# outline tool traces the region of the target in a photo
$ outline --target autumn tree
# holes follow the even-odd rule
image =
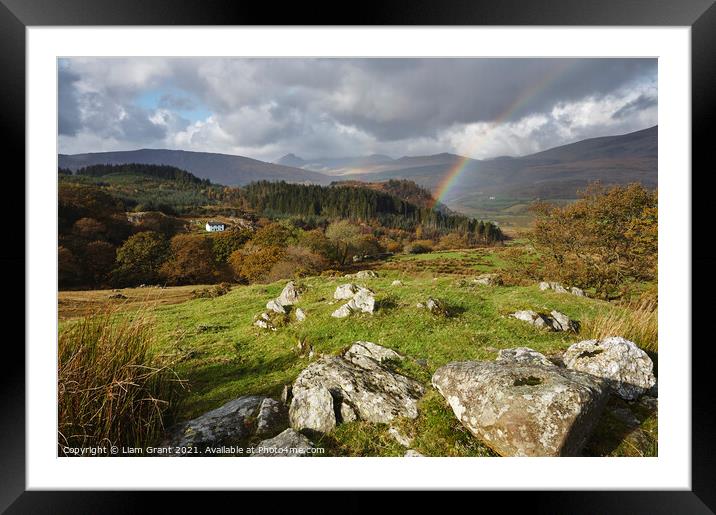
[[[543,255],[546,274],[568,283],[583,287],[594,287],[600,295],[607,297],[617,295],[626,280],[650,280],[656,278],[658,233],[657,214],[657,193],[646,189],[641,184],[632,184],[607,188],[594,183],[584,191],[578,201],[563,207],[541,202],[533,207],[537,216],[533,238],[536,249]]]
[[[111,243],[104,241],[97,240],[89,243],[85,246],[82,260],[84,263],[85,276],[93,285],[98,286],[104,284],[113,268],[115,261],[115,255],[116,249]]]
[[[116,258],[117,266],[113,274],[117,283],[128,284],[157,283],[160,279],[160,269],[169,252],[169,244],[166,238],[160,233],[152,231],[144,231],[133,235],[127,239],[117,251]]]
[[[327,228],[325,234],[334,246],[337,260],[341,265],[345,264],[349,257],[357,252],[357,249],[361,242],[362,233],[359,227],[346,220],[342,220],[331,223]]]
[[[58,279],[59,287],[62,288],[74,285],[79,282],[81,273],[81,267],[79,262],[72,251],[66,247],[62,246],[58,246]]]
[[[169,284],[193,284],[212,283],[221,278],[218,267],[216,266],[212,243],[210,238],[202,235],[181,234],[175,236],[171,239],[169,257],[160,268],[160,274]]]
[[[229,258],[229,265],[236,279],[244,281],[260,281],[265,279],[271,270],[271,268],[285,256],[286,251],[285,247],[273,246],[262,246],[249,242],[241,249],[234,251]]]
[[[235,228],[227,231],[217,233],[213,236],[212,241],[215,258],[220,263],[226,263],[233,252],[239,249],[251,238],[252,234],[251,230],[240,228]]]

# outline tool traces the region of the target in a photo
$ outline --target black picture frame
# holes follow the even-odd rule
[[[691,26],[692,76],[692,168],[700,173],[679,172],[692,184],[692,277],[699,277],[699,290],[708,293],[701,298],[692,297],[693,338],[692,353],[692,483],[691,491],[542,492],[480,493],[481,501],[490,496],[508,496],[511,502],[525,500],[533,513],[713,513],[716,509],[716,447],[714,443],[714,407],[709,380],[713,374],[708,352],[713,340],[699,337],[696,322],[707,319],[713,308],[716,257],[703,246],[696,246],[698,235],[710,234],[714,167],[712,118],[716,101],[716,7],[713,0],[485,0],[399,1],[362,2],[355,9],[321,8],[299,3],[280,5],[231,1],[124,0],[0,0],[0,94],[3,157],[18,170],[25,168],[25,30],[27,26],[140,25],[369,25],[638,26]],[[0,434],[3,450],[0,461],[0,509],[12,513],[117,513],[146,511],[148,493],[114,492],[27,492],[25,488],[25,354],[14,339],[15,355],[0,375],[1,386]],[[25,269],[24,237],[17,234],[14,245],[0,256],[6,270]],[[178,505],[184,512],[190,505],[185,493],[167,492],[159,494],[165,513]],[[372,503],[351,492],[341,499],[342,511],[367,510]],[[3,203],[12,213],[24,213],[24,196],[14,194]],[[228,493],[204,492],[204,507],[222,505]],[[293,493],[291,502],[299,506],[307,501],[306,494]],[[24,191],[24,181],[18,172],[12,177],[19,182],[16,191]],[[19,276],[15,291],[23,291]],[[416,493],[413,498],[421,503],[422,496]],[[15,301],[16,311],[25,305]],[[687,349],[691,342],[678,342]],[[24,313],[14,314],[17,321]]]

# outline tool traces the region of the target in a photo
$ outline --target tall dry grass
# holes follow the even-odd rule
[[[151,320],[144,312],[131,317],[119,317],[108,311],[82,318],[62,329],[59,336],[58,357],[58,443],[61,455],[63,447],[111,446],[146,446],[156,441],[163,429],[165,417],[181,398],[184,385],[172,369],[173,361],[153,352],[154,334]]]
[[[589,338],[599,339],[611,336],[620,336],[632,341],[645,350],[649,351],[658,352],[658,306],[657,297],[652,294],[646,294],[621,306],[622,309],[613,310],[608,313],[601,314],[592,319],[584,321],[581,332]]]

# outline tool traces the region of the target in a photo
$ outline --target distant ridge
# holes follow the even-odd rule
[[[232,186],[244,185],[259,180],[278,181],[282,180],[294,183],[328,184],[332,179],[323,174],[298,168],[265,162],[241,156],[214,153],[159,149],[139,149],[141,150],[90,153],[69,155],[59,154],[59,167],[75,170],[82,167],[99,164],[127,164],[131,163],[160,164],[174,166],[188,171],[200,178],[209,180],[214,183]]]
[[[455,154],[445,153],[423,156],[404,156],[397,159],[379,154],[365,156],[308,160],[291,153],[285,155],[275,164],[240,156],[212,153],[153,149],[68,155],[59,155],[59,167],[75,170],[88,165],[141,163],[170,165],[189,171],[197,177],[228,186],[240,186],[259,180],[327,185],[336,180],[347,181],[377,182],[398,179],[411,180],[435,194],[441,185],[449,182],[451,186],[439,200],[452,209],[469,213],[476,204],[492,197],[531,199],[573,199],[589,182],[600,181],[605,184],[622,184],[638,182],[650,188],[657,187],[658,169],[658,126],[622,135],[591,138],[520,157],[502,156],[487,160],[469,159]]]

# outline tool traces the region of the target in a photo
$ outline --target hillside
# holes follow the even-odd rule
[[[396,179],[411,180],[435,194],[446,180],[451,180],[452,185],[440,200],[452,209],[473,216],[499,220],[523,213],[528,203],[535,199],[567,200],[577,198],[577,191],[594,181],[610,184],[640,183],[650,188],[657,187],[658,126],[627,134],[589,139],[520,157],[502,157],[489,160],[468,159],[458,155],[446,153],[424,156],[406,156],[396,159],[379,154],[359,157],[304,159],[289,153],[274,164],[240,156],[172,150],[143,150],[59,156],[59,166],[73,170],[89,165],[139,163],[172,165],[188,171],[200,178],[229,186],[243,185],[260,180],[326,185],[336,180],[374,183]],[[459,167],[462,171],[457,174],[451,173]]]
[[[466,159],[456,185],[444,200],[451,208],[458,201],[463,205],[467,199],[486,195],[508,197],[565,199],[576,198],[576,190],[596,180],[609,184],[623,184],[631,182],[640,182],[648,187],[657,187],[658,130],[656,126],[651,128],[623,135],[589,139],[521,157],[505,157],[489,160]],[[440,154],[432,156],[401,158],[386,169],[368,174],[358,173],[348,175],[353,180],[376,181],[398,178],[410,179],[427,188],[434,191],[454,166],[464,158],[450,154]]]
[[[166,214],[182,214],[202,212],[207,206],[225,203],[228,197],[223,186],[211,183],[208,179],[201,179],[182,169],[165,165],[154,165],[130,163],[119,165],[93,165],[75,170],[74,175],[67,174],[67,169],[60,169],[59,179],[61,188],[66,185],[73,185],[89,187],[100,190],[121,202],[125,211],[160,211]]]
[[[60,153],[58,167],[72,170],[96,164],[121,164],[138,163],[174,166],[188,171],[202,179],[207,179],[214,183],[232,186],[244,185],[254,181],[263,180],[277,181],[282,180],[295,183],[305,183],[326,184],[330,182],[330,178],[322,174],[297,168],[269,163],[241,156],[214,153],[156,149],[141,149],[141,150],[65,155]]]
[[[267,395],[279,399],[284,385],[293,383],[300,372],[323,355],[338,356],[356,340],[369,341],[394,350],[408,359],[394,364],[398,372],[420,382],[426,391],[418,406],[419,415],[416,419],[400,418],[390,425],[360,421],[340,424],[334,431],[314,441],[330,456],[403,456],[407,450],[388,432],[393,425],[412,438],[411,448],[427,456],[495,456],[494,452],[464,429],[446,402],[430,384],[435,369],[457,360],[494,360],[502,348],[525,346],[551,356],[558,356],[573,343],[589,337],[589,326],[600,317],[623,313],[625,308],[591,298],[540,291],[537,286],[476,286],[456,275],[431,272],[409,272],[384,269],[362,282],[376,292],[376,313],[357,315],[340,320],[330,317],[337,305],[330,300],[345,277],[309,277],[300,281],[305,290],[297,304],[308,316],[302,324],[291,319],[275,331],[264,331],[253,325],[255,315],[265,309],[266,301],[279,295],[286,280],[264,285],[236,286],[226,295],[211,299],[192,299],[186,288],[122,289],[128,299],[108,302],[109,291],[60,293],[61,332],[73,322],[67,318],[83,304],[98,305],[112,304],[130,316],[143,306],[151,306],[157,339],[157,351],[164,355],[183,356],[175,370],[179,377],[188,381],[187,394],[171,422],[184,422],[243,395]],[[613,397],[586,446],[585,456],[657,456],[658,434],[656,409],[640,402],[629,403]],[[541,331],[523,322],[504,316],[516,309],[557,310],[584,324],[580,334]],[[494,272],[492,251],[475,250],[464,255],[465,279],[487,270]],[[430,296],[444,301],[452,315],[439,318],[415,306]],[[421,264],[450,260],[451,252],[419,256]],[[640,422],[635,428],[619,412],[635,413]],[[296,346],[303,341],[310,345],[311,355]]]

